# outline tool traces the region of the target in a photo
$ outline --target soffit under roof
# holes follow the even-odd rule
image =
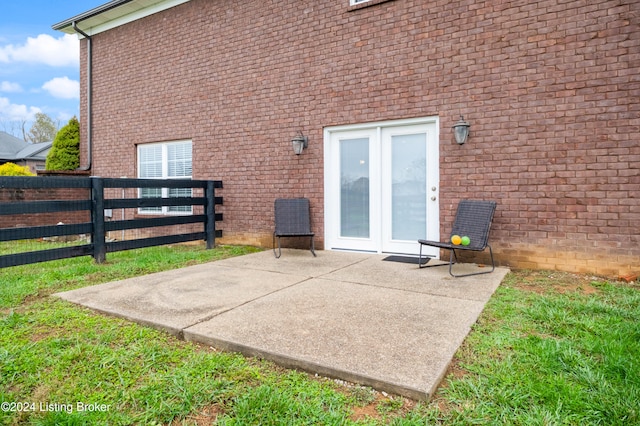
[[[90,36],[119,26],[170,8],[191,0],[113,0],[102,5],[53,25],[52,29],[75,35],[76,31],[73,26],[74,21],[82,31]]]

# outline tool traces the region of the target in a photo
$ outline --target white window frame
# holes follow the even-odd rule
[[[350,0],[350,6],[358,5],[364,3],[371,1],[372,0]]]
[[[140,144],[137,147],[137,168],[138,178],[143,179],[183,179],[188,180],[192,179],[192,174],[179,176],[171,176],[169,165],[169,147],[179,145],[189,145],[191,157],[191,162],[190,166],[191,170],[193,165],[192,148],[192,140],[180,140],[178,141],[173,141],[156,143]],[[143,157],[141,151],[147,148],[159,148],[161,149],[161,176],[143,176],[141,161]],[[184,206],[163,206],[161,207],[155,207],[139,208],[137,213],[148,215],[189,215],[193,214],[193,210],[192,206],[182,207]],[[162,198],[169,198],[171,188],[162,188]],[[142,199],[144,188],[140,188],[137,195]],[[192,189],[187,189],[190,197],[192,193]]]

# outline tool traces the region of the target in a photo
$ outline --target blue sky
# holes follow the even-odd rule
[[[66,0],[62,1],[42,0],[19,0],[15,1],[4,1],[0,7],[0,130],[21,137],[20,125],[26,121],[26,131],[30,128],[34,114],[43,111],[62,126],[74,115],[79,116],[79,42],[77,36],[71,36],[51,29],[52,25],[108,2],[108,0]]]

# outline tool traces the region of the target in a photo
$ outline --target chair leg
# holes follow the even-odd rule
[[[449,271],[450,275],[455,277],[456,275],[453,274],[452,269],[453,264],[456,263],[457,263],[457,254],[455,253],[455,249],[452,249],[450,254]],[[455,262],[454,263],[454,258],[455,258]]]
[[[274,232],[272,245],[273,247],[274,255],[276,258],[280,258],[281,255],[280,238],[279,236],[277,237],[276,236]],[[276,252],[276,247],[275,249],[276,242],[276,238],[277,238],[277,243],[278,252]]]
[[[492,265],[492,269],[488,272],[493,272],[495,269],[495,264],[493,255],[491,246],[488,244],[487,243],[488,249],[489,247],[491,261]]]
[[[486,274],[493,272],[495,269],[495,265],[492,251],[491,247],[488,243],[487,246],[489,248],[492,267],[492,269],[487,271],[478,272],[466,274],[453,274],[451,265],[450,263],[450,267],[449,272],[451,276],[456,277],[461,277]]]
[[[274,232],[272,243],[272,244],[274,255],[277,259],[281,257],[281,247],[280,236],[276,236]],[[317,257],[315,250],[314,236],[311,236],[310,245],[310,250],[314,257]],[[277,252],[276,249],[276,239],[277,241]]]
[[[311,236],[311,246],[310,250],[314,257],[317,257],[315,251],[314,240],[314,236]]]
[[[438,265],[431,265],[427,266],[427,264],[431,258],[430,257],[425,255],[425,260],[423,264],[422,258],[423,260],[422,252],[423,244],[419,244],[419,253],[418,264],[419,268],[422,268],[436,266],[440,266]]]
[[[423,259],[422,252],[422,244],[420,244],[420,249],[419,253],[418,264],[419,268],[425,268],[441,266],[446,266],[447,264],[445,263],[428,265],[427,263],[430,261],[431,257],[427,255],[425,255],[425,261],[423,264],[422,259]]]

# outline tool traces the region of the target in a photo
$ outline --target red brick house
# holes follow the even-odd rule
[[[113,0],[52,27],[81,37],[81,115],[84,164],[97,176],[185,177],[224,180],[224,242],[271,246],[274,198],[304,196],[311,200],[313,228],[320,248],[413,254],[418,248],[416,238],[445,238],[460,198],[491,199],[499,202],[490,239],[499,264],[522,268],[544,268],[609,275],[640,273],[640,3],[635,0],[596,1],[344,0],[324,1]],[[470,123],[470,134],[465,144],[457,144],[451,129],[461,116]],[[293,154],[292,141],[300,132],[309,139],[301,155]]]

